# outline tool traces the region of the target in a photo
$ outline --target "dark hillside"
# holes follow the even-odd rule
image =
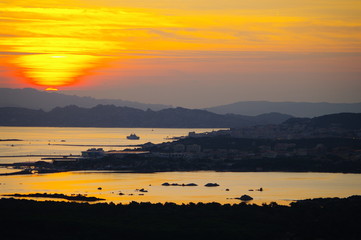
[[[148,127],[153,128],[157,127],[166,128],[220,128],[243,127],[255,125],[270,124],[278,123],[291,117],[291,116],[279,114],[275,119],[275,114],[271,114],[269,120],[266,114],[259,117],[253,117],[230,114],[224,115],[217,114],[201,110],[196,110],[181,108],[173,108],[155,111],[149,109],[145,111],[138,109],[126,107],[119,107],[112,105],[98,105],[92,108],[82,108],[74,105],[63,107],[57,107],[47,113],[41,110],[33,110],[21,108],[0,108],[0,126],[41,126],[64,127]]]
[[[171,107],[170,105],[154,104],[149,104],[123,100],[119,99],[98,99],[90,97],[82,97],[74,95],[67,95],[60,92],[51,92],[41,91],[34,89],[30,88],[18,89],[4,88],[0,88],[0,107],[17,107],[35,109],[43,109],[44,111],[48,111],[56,107],[64,107],[68,105],[75,105],[81,107],[85,107],[89,108],[100,104],[107,105],[111,105],[129,107],[141,109],[145,110],[149,108],[154,110],[158,110]]]
[[[282,206],[273,203],[261,206],[242,203],[233,205],[222,205],[217,203],[177,205],[172,203],[160,204],[140,203],[132,202],[128,205],[67,203],[63,202],[39,202],[26,200],[0,199],[0,210],[2,214],[0,221],[2,229],[2,239],[34,239],[41,240],[50,239],[54,240],[85,239],[91,240],[100,239],[225,239],[320,239],[343,239],[354,240],[359,239],[361,232],[360,224],[361,204],[360,195],[343,199],[335,198],[298,201],[290,207]]]
[[[289,126],[301,125],[308,128],[340,128],[352,130],[361,129],[361,113],[339,113],[337,114],[333,114],[312,118],[291,118],[287,120],[282,125]]]

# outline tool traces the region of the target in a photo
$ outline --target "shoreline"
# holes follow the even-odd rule
[[[24,194],[15,193],[13,194],[6,194],[0,195],[1,196],[9,197],[26,198],[41,198],[60,199],[64,199],[70,201],[76,201],[89,202],[104,201],[105,199],[94,197],[88,197],[87,195],[77,194],[71,194],[70,196],[68,195],[56,193],[42,193]]]
[[[41,203],[47,202],[71,204],[89,204],[89,203],[106,205],[110,206],[115,205],[124,206],[128,206],[134,204],[160,205],[165,205],[169,204],[180,207],[188,205],[199,204],[216,204],[220,206],[232,206],[243,205],[263,207],[265,205],[275,205],[290,208],[294,205],[298,203],[303,203],[315,201],[333,201],[353,199],[353,198],[358,199],[361,203],[361,195],[351,195],[347,197],[327,197],[309,198],[294,200],[289,200],[290,204],[287,205],[279,204],[276,202],[265,203],[259,204],[252,202],[252,200],[242,200],[237,203],[220,203],[215,201],[209,202],[190,202],[186,203],[164,202],[135,201],[131,201],[128,203],[124,203],[102,202],[107,199],[92,197],[87,197],[86,194],[75,194],[67,195],[59,193],[41,193],[23,194],[16,193],[12,194],[0,194],[0,201],[5,199],[9,200],[34,202]],[[32,199],[32,198],[55,199],[63,199],[63,201],[59,201],[51,200],[41,201]]]
[[[16,172],[0,173],[0,176],[22,175],[45,174],[53,173],[72,172],[85,171],[89,172],[120,173],[132,173],[136,174],[147,173],[155,173],[188,172],[213,172],[236,173],[278,173],[276,172],[283,173],[333,173],[338,174],[336,173],[343,174],[361,174],[361,172],[352,172],[330,171],[283,171],[279,170],[269,171],[255,171],[249,170],[235,171],[227,170],[205,169],[183,170],[160,170],[144,171],[140,171],[128,169],[70,169],[64,170],[48,169],[44,170],[34,169],[24,169]]]

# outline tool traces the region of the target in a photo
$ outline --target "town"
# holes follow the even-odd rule
[[[20,174],[69,171],[80,170],[111,170],[135,172],[186,171],[208,170],[221,171],[285,171],[302,172],[306,171],[321,172],[361,173],[361,140],[360,128],[345,127],[339,124],[324,125],[320,128],[302,120],[294,120],[278,125],[268,125],[215,131],[204,133],[189,132],[188,136],[176,137],[174,141],[155,144],[148,142],[137,147],[121,150],[104,151],[103,148],[92,148],[82,151],[80,156],[68,156],[44,158],[34,163],[16,163],[10,165],[21,170]]]

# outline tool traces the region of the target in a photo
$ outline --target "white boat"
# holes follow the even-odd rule
[[[139,140],[140,138],[140,137],[133,133],[128,136],[126,138],[130,140]]]

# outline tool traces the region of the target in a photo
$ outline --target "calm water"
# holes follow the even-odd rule
[[[208,132],[219,129],[186,129],[148,128],[67,128],[45,127],[0,127],[0,139],[20,139],[25,141],[0,141],[0,163],[10,163],[17,162],[36,161],[40,159],[39,157],[12,157],[22,155],[70,155],[68,154],[78,155],[83,151],[93,146],[97,147],[101,147],[105,150],[121,150],[125,148],[121,145],[135,145],[149,142],[156,143],[171,141],[166,139],[173,137],[186,136],[189,132],[194,131],[198,133],[203,132]],[[138,140],[129,140],[125,138],[132,133],[137,134],[141,138]]]
[[[45,192],[50,193],[77,194],[84,194],[105,198],[107,202],[121,203],[127,203],[131,201],[158,202],[173,202],[177,203],[200,202],[239,203],[235,198],[247,193],[254,198],[253,203],[259,204],[274,201],[283,204],[288,204],[293,200],[322,197],[344,197],[361,194],[361,174],[313,173],[284,173],[280,172],[262,173],[240,173],[203,171],[195,172],[143,173],[127,173],[96,171],[78,171],[72,172],[50,174],[32,175],[0,176],[0,194]],[[0,127],[0,139],[20,139],[25,140],[20,142],[0,142],[0,156],[59,154],[77,154],[90,147],[84,145],[103,145],[105,150],[116,150],[124,149],[118,145],[137,144],[148,142],[158,143],[164,142],[166,137],[183,136],[192,131],[201,132],[210,131],[214,129],[149,129],[101,128],[46,128],[16,127]],[[40,157],[1,157],[0,162],[5,163],[24,161],[37,161]],[[184,184],[195,183],[199,186],[191,187],[171,186],[167,187],[160,185],[165,182]],[[131,141],[126,139],[126,136],[133,132],[140,136],[140,140]],[[220,187],[203,187],[207,183],[218,183]],[[148,192],[142,193],[135,190],[145,188]],[[9,172],[13,170],[0,168],[0,172]],[[262,187],[265,191],[248,191]],[[125,195],[118,195],[121,191]],[[99,186],[103,190],[98,190]]]
[[[127,203],[131,201],[146,202],[173,202],[177,203],[202,202],[236,203],[240,201],[232,198],[239,197],[244,194],[248,194],[254,198],[253,203],[261,204],[275,201],[281,204],[289,204],[292,200],[321,197],[344,197],[361,194],[361,175],[357,174],[313,173],[285,173],[281,172],[263,173],[256,172],[244,173],[216,172],[209,171],[197,172],[173,172],[151,173],[123,173],[92,171],[79,171],[73,172],[51,174],[4,176],[0,178],[0,190],[1,194],[18,193],[32,193],[39,192],[73,194],[84,194],[105,198],[107,202],[121,203]],[[190,187],[174,186],[162,186],[163,182],[176,183],[195,183],[199,186]],[[209,183],[218,183],[220,187],[205,187],[204,184]],[[145,188],[148,192],[142,193],[135,190]],[[265,191],[247,191],[251,189],[261,188]],[[118,195],[121,191],[125,195]],[[98,190],[99,186],[103,190]]]

